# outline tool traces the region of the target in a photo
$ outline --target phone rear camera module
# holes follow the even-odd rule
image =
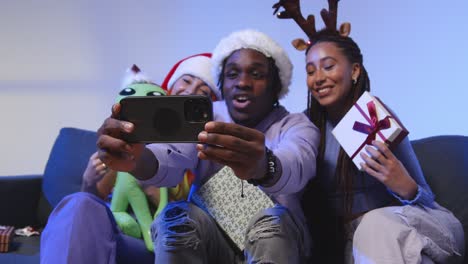
[[[201,98],[199,99],[191,99],[186,101],[184,107],[184,111],[186,120],[189,122],[206,122],[210,120],[211,116],[211,110],[210,105],[209,98]]]

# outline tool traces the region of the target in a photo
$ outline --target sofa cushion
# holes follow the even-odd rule
[[[40,194],[42,175],[20,175],[18,176],[0,176],[0,225],[11,225],[17,227],[23,227],[26,225],[36,225],[36,210]]]
[[[437,136],[416,140],[412,142],[414,149],[423,170],[426,179],[436,197],[436,201],[440,204],[453,212],[463,225],[465,236],[468,234],[468,144],[468,136]],[[468,254],[468,243],[466,243],[466,251]]]
[[[62,128],[53,146],[48,160],[45,169],[42,188],[46,198],[52,207],[55,207],[61,199],[67,195],[81,190],[82,177],[88,162],[89,158],[96,150],[96,144],[97,136],[96,132],[75,128]]]

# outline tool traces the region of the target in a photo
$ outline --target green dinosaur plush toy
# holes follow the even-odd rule
[[[147,196],[140,186],[135,178],[131,174],[124,172],[118,172],[111,202],[111,210],[119,227],[125,234],[138,238],[143,237],[146,246],[148,250],[153,251],[153,245],[150,232],[150,228],[153,220],[166,205],[168,201],[168,188],[159,188],[159,200],[157,205],[157,210],[153,218],[151,214],[150,207]],[[125,87],[119,94],[116,101],[119,102],[123,98],[129,96],[166,96],[166,91],[158,85],[149,81],[141,72],[137,66],[134,64],[130,70],[131,72],[130,78],[126,78],[126,83]],[[129,204],[135,216],[136,220],[127,212]]]

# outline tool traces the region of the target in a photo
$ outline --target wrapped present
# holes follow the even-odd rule
[[[13,236],[14,228],[13,226],[0,226],[0,252],[8,252],[11,241]]]
[[[213,176],[205,183],[192,195],[190,200],[202,208],[213,217],[218,225],[224,232],[236,248],[240,251],[244,250],[244,243],[245,233],[249,222],[255,214],[263,210],[274,206],[273,201],[261,190],[258,187],[248,183],[236,177],[232,169],[226,166]]]
[[[393,116],[389,110],[377,97],[373,96],[368,92],[364,92],[363,94],[332,131],[332,133],[348,155],[353,161],[357,168],[361,169],[361,164],[365,161],[361,158],[360,153],[365,150],[365,145],[371,145],[373,140],[377,140],[386,143],[391,149],[401,142],[403,138],[408,135],[408,131],[397,118]]]

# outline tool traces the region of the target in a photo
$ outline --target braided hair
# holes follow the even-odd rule
[[[344,194],[343,201],[344,214],[342,217],[335,214],[336,213],[327,206],[327,200],[325,191],[320,185],[323,169],[325,164],[324,160],[326,140],[326,125],[328,117],[326,110],[312,95],[310,89],[308,93],[307,108],[305,112],[313,123],[319,128],[321,136],[318,150],[316,178],[310,182],[306,190],[302,201],[305,214],[309,220],[309,228],[314,236],[320,237],[321,244],[317,246],[322,255],[334,258],[332,261],[331,259],[323,260],[329,263],[342,263],[344,259],[343,250],[345,244],[344,221],[352,216],[353,196],[352,188],[354,180],[359,174],[356,167],[345,151],[341,147],[339,152],[335,174],[336,190]],[[352,64],[356,63],[360,65],[360,74],[355,82],[353,82],[351,89],[344,101],[344,109],[346,113],[363,93],[370,90],[370,83],[369,78],[363,64],[363,60],[361,52],[356,43],[349,36],[343,36],[326,29],[318,32],[310,40],[310,44],[305,53],[307,55],[311,47],[318,43],[331,43],[337,47],[347,59]],[[316,215],[318,209],[323,217]]]
[[[334,44],[341,51],[351,64],[357,63],[361,66],[361,71],[356,82],[352,86],[351,91],[347,96],[345,100],[345,111],[349,110],[352,106],[364,92],[370,90],[370,81],[363,65],[363,59],[359,46],[349,37],[345,37],[326,30],[317,32],[311,41],[312,43],[306,51],[306,55],[311,47],[318,43],[328,42]],[[344,192],[344,201],[345,215],[351,213],[352,209],[352,193],[353,179],[358,170],[342,148],[340,148],[335,175],[337,180],[338,186]],[[325,148],[326,136],[325,132],[326,128],[327,114],[325,109],[312,95],[311,91],[308,91],[307,113],[312,122],[320,129],[321,136],[317,164],[317,175],[320,175],[320,170],[323,163]]]

